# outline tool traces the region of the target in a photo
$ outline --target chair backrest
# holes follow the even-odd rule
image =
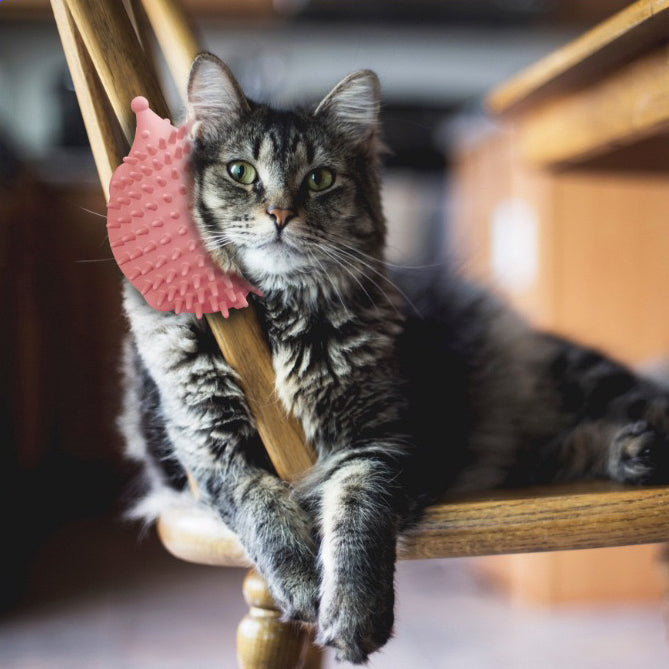
[[[164,117],[171,116],[150,52],[150,37],[147,32],[148,24],[153,27],[178,88],[184,92],[190,64],[200,48],[198,42],[176,0],[134,0],[127,4],[118,0],[97,0],[90,2],[75,0],[50,0],[88,134],[101,183],[106,197],[112,172],[126,154],[134,136],[135,120],[129,102],[138,95],[146,97],[155,112]],[[227,320],[220,314],[209,314],[206,318],[226,360],[238,373],[261,438],[277,472],[282,478],[290,480],[302,474],[315,460],[313,451],[305,441],[301,426],[294,416],[287,415],[276,398],[271,354],[252,305],[242,310],[233,310]]]

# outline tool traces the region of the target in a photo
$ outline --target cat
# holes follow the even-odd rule
[[[200,54],[193,64],[188,87],[188,111],[192,134],[193,216],[206,247],[222,269],[243,274],[263,292],[254,300],[272,351],[278,397],[299,419],[319,458],[312,471],[291,487],[277,478],[262,446],[236,376],[221,357],[210,331],[193,316],[153,311],[128,283],[124,289],[124,304],[131,332],[126,348],[125,405],[121,422],[130,454],[143,463],[145,480],[151,492],[188,490],[187,476],[196,482],[202,502],[235,531],[287,618],[317,624],[317,642],[335,648],[339,659],[360,663],[389,640],[393,627],[395,546],[398,536],[444,491],[604,477],[628,483],[656,483],[669,479],[669,394],[599,353],[533,329],[495,297],[444,271],[415,285],[400,276],[389,277],[384,260],[385,223],[380,200],[380,84],[375,74],[367,69],[347,76],[312,110],[280,111],[247,99],[228,67],[212,54]]]

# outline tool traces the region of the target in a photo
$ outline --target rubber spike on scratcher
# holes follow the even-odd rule
[[[246,307],[248,292],[260,293],[241,276],[224,273],[212,260],[200,238],[190,212],[189,187],[189,157],[191,145],[186,126],[174,127],[168,119],[162,119],[151,110],[145,97],[137,97],[130,103],[137,120],[136,134],[129,154],[115,171],[111,179],[107,218],[108,235],[113,254],[124,275],[143,295],[149,305],[158,310],[193,313],[199,318],[206,313],[221,312],[227,317],[229,309]]]

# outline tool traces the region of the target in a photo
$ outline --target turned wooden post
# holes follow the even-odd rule
[[[243,589],[245,599],[250,608],[248,613],[240,622],[237,632],[237,656],[240,669],[317,669],[320,665],[320,654],[311,651],[311,636],[309,628],[296,623],[282,622],[281,612],[274,602],[264,580],[254,570],[250,570],[244,580]]]

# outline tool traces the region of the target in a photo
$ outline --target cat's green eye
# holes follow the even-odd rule
[[[244,185],[250,185],[256,180],[257,176],[256,170],[249,162],[238,160],[228,163],[227,170],[232,179]]]
[[[323,166],[312,171],[308,174],[306,179],[309,189],[316,192],[323,191],[331,187],[335,179],[333,171]]]

